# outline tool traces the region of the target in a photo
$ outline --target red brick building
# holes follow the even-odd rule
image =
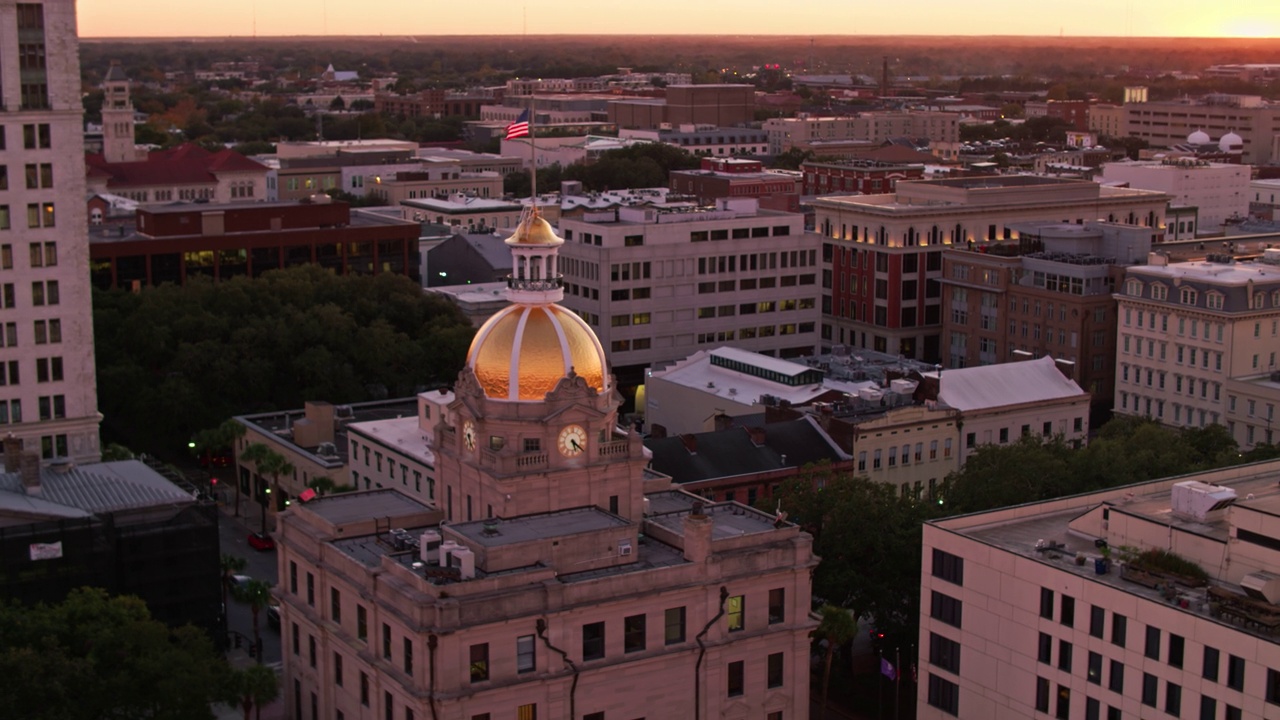
[[[760,208],[790,212],[799,212],[800,179],[798,175],[765,170],[761,161],[733,158],[707,157],[702,159],[700,170],[673,171],[670,175],[670,188],[675,192],[696,196],[700,202],[708,204],[719,198],[738,197],[752,197],[760,199]]]
[[[386,272],[406,275],[420,282],[418,224],[368,213],[352,213],[346,203],[334,202],[322,204],[291,203],[187,204],[154,207],[137,210],[135,231],[123,226],[95,228],[90,233],[90,266],[93,285],[104,289],[185,282],[190,277],[201,275],[221,280],[241,275],[256,277],[269,270],[315,263],[341,274],[375,274]]]
[[[924,178],[924,166],[889,163],[867,160],[839,163],[828,163],[808,162],[802,164],[803,182],[802,194],[807,195],[817,195],[837,193],[849,193],[876,194],[894,192],[898,181]]]
[[[1047,100],[1045,101],[1028,101],[1025,106],[1026,117],[1052,117],[1066,121],[1072,130],[1088,132],[1088,116],[1091,103],[1087,100]]]

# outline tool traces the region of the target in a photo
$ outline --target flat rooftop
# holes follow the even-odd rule
[[[628,521],[594,507],[583,507],[506,519],[494,518],[463,523],[453,523],[448,526],[453,531],[482,547],[494,547],[628,526]]]
[[[983,543],[1155,602],[1171,604],[1160,591],[1122,578],[1118,569],[1100,576],[1095,572],[1092,559],[1100,556],[1094,537],[1072,529],[1069,525],[1077,518],[1101,505],[1107,506],[1111,513],[1125,514],[1224,543],[1228,540],[1230,529],[1226,519],[1203,522],[1172,514],[1170,482],[1161,490],[1137,495],[1112,493],[1112,499],[1088,505],[1077,505],[1063,510],[964,528],[954,528],[955,532]],[[1280,515],[1280,468],[1273,469],[1238,480],[1219,480],[1218,484],[1234,489],[1237,494],[1236,506]],[[1178,599],[1185,599],[1188,605],[1181,610],[1273,642],[1280,642],[1280,638],[1217,619],[1210,614],[1206,588],[1177,587]],[[1211,583],[1243,595],[1239,585],[1216,579],[1217,569],[1206,567]],[[1082,566],[1075,564],[1076,553],[1084,553],[1090,560]],[[934,524],[946,529],[949,521],[943,520]],[[1052,545],[1052,549],[1038,549],[1037,545]]]
[[[1243,286],[1252,283],[1263,283],[1272,284],[1280,282],[1280,265],[1261,263],[1229,263],[1202,261],[1173,263],[1163,266],[1147,265],[1128,268],[1129,273],[1142,276],[1152,276],[1173,279],[1199,280],[1219,285]]]
[[[415,419],[418,411],[417,396],[334,406],[336,425],[334,433],[335,456],[321,456],[314,454],[318,447],[303,447],[293,443],[292,422],[305,417],[305,412],[302,408],[285,411],[238,416],[238,420],[247,426],[252,427],[295,450],[310,453],[321,463],[332,463],[334,467],[347,464],[349,449],[347,426],[354,423],[358,424],[372,421],[393,419],[407,416]]]
[[[433,509],[393,489],[381,489],[348,494],[344,493],[319,497],[306,503],[306,509],[334,524],[339,525],[374,518],[388,518],[421,513],[430,513]]]
[[[713,503],[708,502],[704,506],[703,512],[712,520],[712,541],[747,535],[777,530],[773,516],[736,502],[727,502]],[[655,510],[655,503],[651,498],[650,507],[650,515],[645,520],[676,533],[683,533],[684,518],[692,512],[692,502],[687,506],[660,513]]]

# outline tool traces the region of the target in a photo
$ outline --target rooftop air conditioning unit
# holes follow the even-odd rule
[[[623,557],[630,556],[634,550],[630,540],[624,541],[618,543],[618,554]]]

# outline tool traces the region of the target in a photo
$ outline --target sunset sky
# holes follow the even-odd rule
[[[318,35],[414,35],[618,34],[951,35],[1033,35],[1187,37],[1280,37],[1280,0],[1040,0],[918,0],[905,4],[856,0],[645,0],[628,5],[567,0],[498,0],[474,3],[421,0],[224,0],[209,2],[178,0],[78,0],[81,37],[253,36]]]

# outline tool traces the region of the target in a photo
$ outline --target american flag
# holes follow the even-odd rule
[[[529,136],[530,132],[529,115],[529,110],[525,109],[515,122],[507,126],[505,139],[508,140]]]

